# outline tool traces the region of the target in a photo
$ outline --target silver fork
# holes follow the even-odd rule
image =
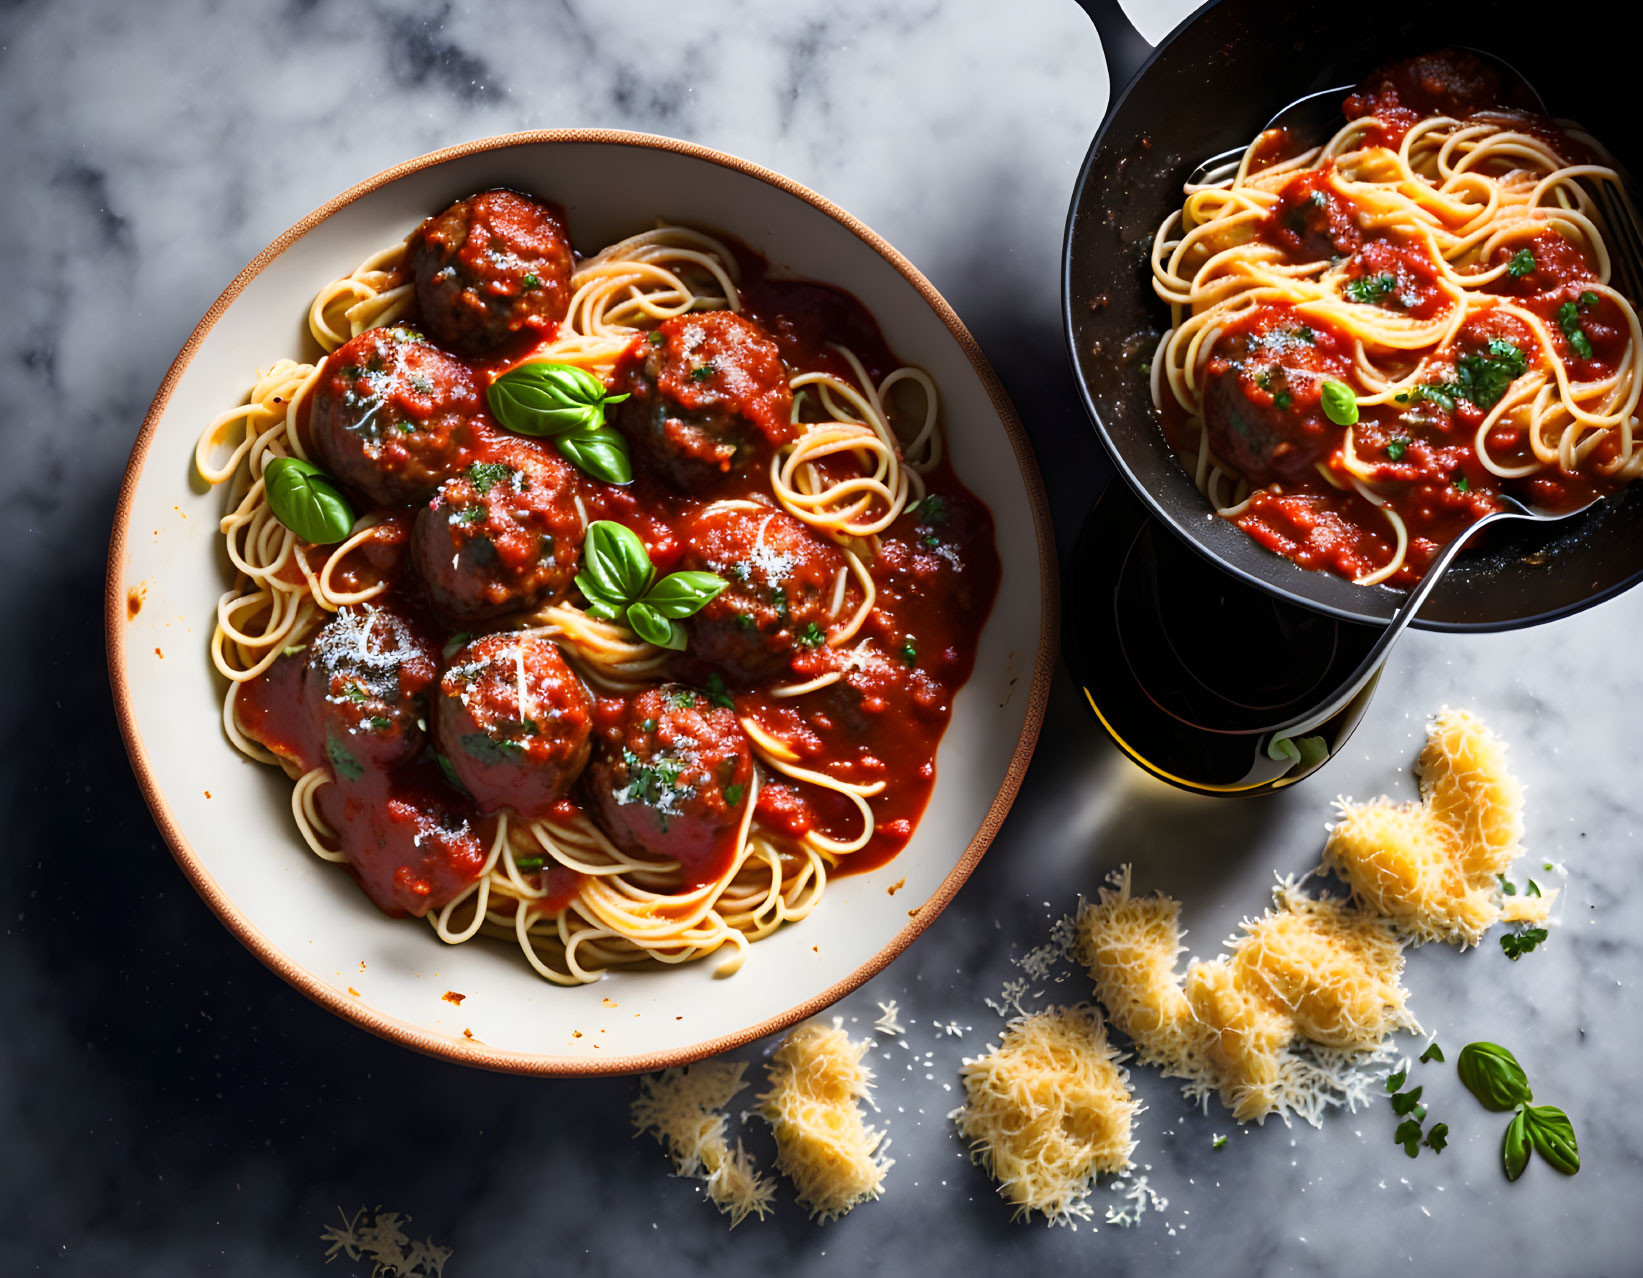
[[[1407,628],[1466,545],[1481,530],[1492,525],[1510,521],[1553,523],[1574,518],[1606,500],[1599,495],[1580,507],[1566,511],[1551,512],[1529,505],[1503,492],[1499,498],[1509,506],[1488,515],[1463,531],[1453,542],[1449,543],[1429,566],[1422,580],[1409,592],[1380,636],[1347,679],[1316,705],[1279,725],[1266,729],[1260,740],[1260,751],[1274,761],[1290,760],[1286,773],[1307,754],[1305,750],[1295,748],[1298,741],[1348,706],[1378,673],[1391,646]]]

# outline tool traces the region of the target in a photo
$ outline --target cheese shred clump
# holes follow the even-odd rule
[[[681,1069],[671,1069],[641,1077],[640,1092],[630,1110],[636,1132],[652,1134],[668,1153],[678,1175],[704,1180],[709,1199],[729,1218],[732,1229],[752,1214],[762,1219],[773,1210],[774,1182],[760,1173],[739,1141],[733,1149],[728,1145],[726,1107],[744,1085],[746,1062],[706,1061]]]
[[[1131,1129],[1137,1106],[1097,1009],[1087,1005],[1038,1011],[1010,1021],[997,1047],[984,1056],[964,1060],[961,1075],[968,1099],[952,1116],[970,1144],[972,1157],[998,1181],[1000,1195],[1015,1206],[1018,1220],[1040,1212],[1049,1224],[1070,1224],[1093,1216],[1088,1200],[1098,1173],[1119,1173],[1129,1166],[1134,1144]]]
[[[1135,1042],[1138,1058],[1186,1081],[1186,1092],[1197,1099],[1215,1092],[1240,1122],[1295,1115],[1316,1125],[1327,1107],[1344,1103],[1354,1107],[1363,1096],[1363,1080],[1353,1072],[1379,1055],[1393,1030],[1417,1028],[1406,1007],[1402,946],[1384,922],[1341,901],[1307,899],[1291,886],[1280,886],[1274,908],[1242,925],[1242,935],[1228,942],[1229,956],[1191,963],[1183,976],[1176,971],[1182,949],[1178,902],[1161,895],[1133,898],[1127,866],[1078,915],[1075,954],[1086,967],[1112,1022]]]
[[[867,1126],[859,1102],[871,1103],[872,1071],[861,1062],[870,1044],[852,1041],[837,1020],[832,1026],[810,1024],[793,1031],[777,1048],[766,1070],[770,1088],[759,1097],[758,1112],[770,1123],[777,1147],[777,1168],[794,1183],[798,1202],[819,1222],[834,1219],[882,1193],[885,1175],[894,1161],[884,1156],[889,1144],[882,1131]]]
[[[1535,904],[1502,897],[1501,880],[1522,850],[1523,800],[1521,787],[1506,765],[1506,745],[1470,712],[1445,708],[1434,720],[1417,765],[1421,800],[1399,805],[1385,798],[1362,804],[1338,800],[1339,820],[1333,825],[1323,858],[1324,868],[1340,874],[1361,904],[1386,918],[1409,939],[1473,946],[1496,921],[1542,922],[1551,901],[1543,897]]]

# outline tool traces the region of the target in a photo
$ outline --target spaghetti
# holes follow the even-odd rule
[[[1630,207],[1623,183],[1590,137],[1504,106],[1491,72],[1468,54],[1440,54],[1388,67],[1346,102],[1347,125],[1321,147],[1296,151],[1282,129],[1261,134],[1226,175],[1195,188],[1157,231],[1152,252],[1154,287],[1173,315],[1150,369],[1152,396],[1167,435],[1214,508],[1269,548],[1308,568],[1327,569],[1363,584],[1411,585],[1440,549],[1511,496],[1548,510],[1572,510],[1643,474],[1636,415],[1643,379],[1643,338],[1633,303],[1618,288],[1600,186]]]
[[[907,842],[934,780],[933,755],[997,586],[990,517],[945,464],[932,379],[894,360],[860,305],[826,286],[770,279],[753,253],[687,227],[664,225],[614,244],[556,277],[533,264],[498,349],[464,346],[477,330],[450,329],[469,303],[414,259],[461,217],[519,217],[487,194],[458,205],[319,291],[308,316],[319,359],[278,361],[258,378],[246,402],[208,423],[195,450],[198,472],[229,495],[221,526],[235,581],[219,602],[210,655],[227,684],[223,726],[240,751],[290,774],[295,824],[316,856],[345,866],[385,911],[423,915],[447,944],[487,935],[512,940],[547,981],[573,985],[634,962],[682,963],[729,949],[719,973],[734,972],[750,943],[815,909],[832,875],[880,864]],[[441,419],[442,403],[466,403],[440,382],[439,361],[481,385],[528,364],[571,366],[633,396],[615,421],[638,455],[637,482],[623,487],[573,472],[542,442],[505,434],[483,411]],[[576,544],[599,519],[637,530],[658,567],[739,546],[741,559],[715,560],[737,601],[778,570],[782,581],[728,620],[707,607],[689,621],[684,652],[655,646],[570,584]],[[718,340],[715,313],[746,318],[692,374],[737,407],[748,342],[773,341],[781,383],[758,389],[783,405],[775,436],[741,443],[720,469],[678,484],[643,413],[665,401],[668,424],[721,421],[661,399],[673,344]],[[264,474],[279,457],[326,463],[371,506],[334,545],[310,545],[275,516]],[[323,434],[344,409],[369,423],[372,472]],[[384,359],[419,389],[399,419],[371,379]],[[502,604],[486,616],[472,599],[492,599],[521,528],[532,537]],[[457,539],[450,564],[422,552],[429,537],[459,537],[473,510],[487,549]],[[557,288],[562,319],[519,323],[520,304]],[[427,464],[432,503],[401,489]]]

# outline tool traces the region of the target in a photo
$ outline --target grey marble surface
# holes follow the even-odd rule
[[[102,668],[101,577],[117,479],[149,396],[198,316],[246,260],[306,211],[364,175],[432,148],[523,127],[610,124],[698,140],[774,166],[847,206],[920,264],[975,330],[1022,411],[1048,482],[1064,550],[1105,470],[1074,397],[1059,338],[1056,274],[1064,206],[1107,93],[1096,35],[1071,0],[743,3],[235,3],[19,2],[0,5],[0,162],[6,177],[1,334],[0,665],[14,681],[1,706],[1,969],[11,1015],[0,1045],[0,1273],[327,1274],[320,1232],[339,1208],[384,1205],[454,1251],[448,1275],[644,1272],[1016,1272],[1371,1274],[1397,1270],[1619,1275],[1642,1272],[1643,1126],[1635,1096],[1643,1026],[1643,896],[1637,891],[1641,592],[1536,631],[1479,637],[1407,636],[1351,747],[1315,781],[1260,804],[1188,798],[1147,779],[1114,752],[1063,673],[1018,806],[969,887],[908,954],[838,1009],[864,1032],[879,1000],[898,999],[910,1039],[874,1055],[896,1162],[885,1199],[820,1229],[784,1198],[776,1218],[727,1233],[691,1183],[669,1178],[655,1146],[627,1139],[628,1080],[546,1082],[479,1074],[412,1055],[333,1020],[272,977],[218,926],[175,870],[142,805],[116,737]],[[1537,1165],[1514,1187],[1498,1171],[1498,1124],[1460,1091],[1451,1071],[1427,1066],[1427,1099],[1453,1130],[1446,1153],[1405,1159],[1385,1104],[1311,1128],[1237,1130],[1217,1108],[1200,1115],[1144,1070],[1138,1158],[1167,1204],[1128,1229],[1016,1227],[950,1129],[959,1064],[1002,1024],[987,1005],[1050,923],[1121,861],[1134,860],[1141,885],[1179,892],[1199,954],[1262,904],[1273,874],[1311,866],[1334,794],[1406,793],[1424,718],[1444,702],[1473,706],[1505,734],[1529,789],[1530,856],[1568,866],[1562,924],[1544,949],[1512,965],[1493,943],[1465,956],[1433,948],[1413,955],[1408,976],[1417,1015],[1451,1049],[1474,1037],[1506,1040],[1578,1125],[1586,1168],[1572,1181]],[[1086,992],[1076,979],[1044,991],[1063,1001]]]

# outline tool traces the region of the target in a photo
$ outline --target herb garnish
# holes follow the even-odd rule
[[[1444,383],[1424,383],[1416,388],[1422,397],[1453,411],[1458,398],[1464,398],[1480,408],[1491,408],[1502,396],[1511,384],[1527,370],[1527,359],[1519,347],[1507,340],[1497,338],[1489,341],[1485,350],[1463,356],[1457,361],[1456,381]]]
[[[328,732],[326,739],[326,753],[332,764],[337,778],[358,782],[363,776],[365,769],[359,761],[333,734]]]
[[[702,382],[711,378],[717,371],[716,364],[710,361],[691,369],[690,376],[693,381]]]
[[[727,806],[733,808],[740,804],[745,792],[745,786],[733,783],[724,787],[722,792]]]
[[[810,621],[802,628],[797,637],[799,643],[803,646],[813,648],[818,647],[826,640],[826,632],[816,621]]]
[[[1440,1047],[1435,1040],[1425,1050],[1418,1059],[1425,1064],[1434,1061],[1441,1063],[1446,1059]]]
[[[1596,306],[1599,300],[1596,294],[1590,291],[1585,291],[1580,294],[1578,301],[1567,301],[1557,311],[1557,321],[1571,349],[1583,359],[1591,359],[1594,353],[1589,339],[1579,323],[1579,313]]]
[[[1356,396],[1351,387],[1337,380],[1327,379],[1322,383],[1321,400],[1326,417],[1333,423],[1340,426],[1351,426],[1359,421],[1359,410]]]
[[[1510,260],[1507,271],[1511,278],[1520,278],[1530,273],[1536,269],[1537,264],[1532,250],[1528,248],[1522,248]]]
[[[704,695],[712,704],[728,709],[735,709],[735,704],[728,692],[722,676],[715,672],[709,675]]]
[[[1525,1171],[1531,1151],[1537,1152],[1558,1171],[1571,1176],[1580,1168],[1578,1147],[1572,1124],[1566,1114],[1555,1106],[1532,1104],[1533,1094],[1525,1073],[1511,1052],[1495,1043],[1477,1042],[1462,1048],[1456,1067],[1462,1082],[1486,1108],[1499,1112],[1512,1108],[1515,1112],[1503,1138],[1502,1159],[1507,1178],[1514,1181]]]
[[[263,471],[265,490],[270,509],[278,521],[306,542],[316,545],[334,544],[346,538],[354,526],[354,513],[348,501],[331,477],[315,465],[295,457],[278,457],[268,462]]]
[[[908,639],[901,647],[900,654],[903,661],[910,668],[916,666],[918,657],[918,651],[913,639]]]
[[[625,439],[616,431],[604,426],[606,407],[629,398],[627,394],[609,396],[601,381],[585,370],[570,364],[535,362],[520,365],[495,380],[487,391],[487,400],[494,416],[504,427],[519,434],[552,438],[562,455],[586,473],[611,484],[622,485],[632,482],[632,470]]]
[[[512,469],[504,463],[496,462],[476,462],[469,467],[467,475],[477,493],[483,495],[487,493],[497,484],[509,478],[513,473]]]
[[[1411,441],[1408,436],[1401,436],[1389,441],[1386,447],[1386,452],[1388,459],[1395,462],[1402,460]]]
[[[602,620],[623,620],[644,641],[666,649],[681,650],[686,646],[686,634],[679,621],[696,613],[725,589],[728,583],[716,574],[703,571],[675,572],[659,580],[643,542],[631,529],[612,521],[599,520],[589,525],[582,547],[582,568],[574,582],[589,603],[588,614]]]
[[[1352,302],[1364,304],[1377,303],[1395,290],[1397,283],[1396,275],[1389,273],[1381,273],[1373,276],[1364,276],[1349,282],[1345,291],[1347,296]]]
[[[1499,939],[1502,950],[1510,960],[1515,961],[1524,954],[1531,952],[1548,937],[1547,929],[1540,927],[1527,927],[1514,932],[1503,933]]]

